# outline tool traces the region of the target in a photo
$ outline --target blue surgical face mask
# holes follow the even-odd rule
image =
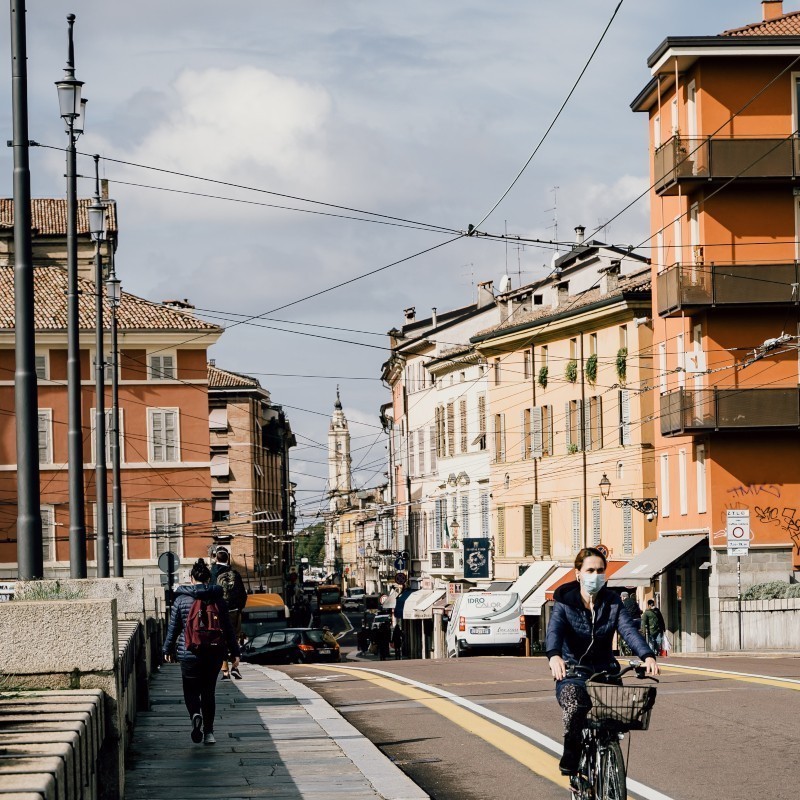
[[[596,595],[603,587],[605,585],[606,579],[604,574],[594,573],[592,574],[586,574],[581,577],[582,584],[585,591],[592,596]]]

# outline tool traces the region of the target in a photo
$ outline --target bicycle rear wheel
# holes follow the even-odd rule
[[[611,742],[602,750],[598,772],[599,782],[597,800],[627,800],[626,771],[622,752],[618,742]]]
[[[594,788],[592,784],[592,777],[594,773],[593,764],[595,753],[594,749],[589,750],[585,745],[579,763],[578,775],[573,776],[570,780],[570,795],[573,800],[595,800],[595,795]]]

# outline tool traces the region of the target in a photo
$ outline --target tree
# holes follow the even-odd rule
[[[325,555],[325,528],[324,523],[317,523],[296,534],[295,554],[298,561],[302,558],[308,558],[309,566],[323,566]]]

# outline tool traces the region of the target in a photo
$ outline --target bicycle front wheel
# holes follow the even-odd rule
[[[603,749],[598,772],[599,782],[597,800],[626,800],[627,794],[625,765],[619,742],[611,742]]]

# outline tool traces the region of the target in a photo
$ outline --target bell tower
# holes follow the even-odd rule
[[[351,473],[350,434],[346,418],[343,412],[339,392],[337,385],[336,399],[329,429],[328,438],[328,450],[330,505],[331,510],[335,510],[341,503],[341,497],[346,498],[351,490]]]

